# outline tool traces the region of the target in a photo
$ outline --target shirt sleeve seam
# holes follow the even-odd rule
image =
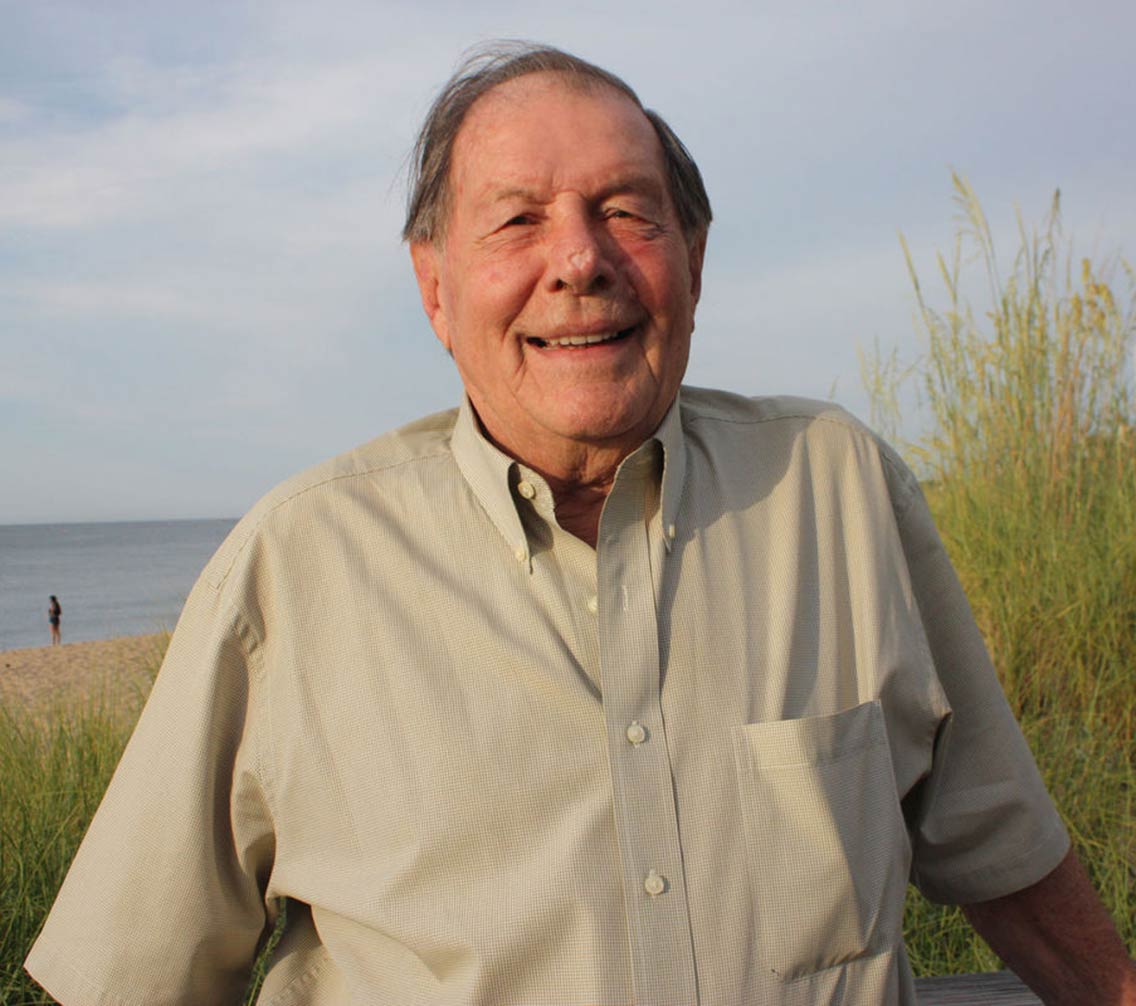
[[[256,772],[263,788],[269,812],[274,821],[278,819],[275,792],[275,779],[271,771],[272,760],[270,752],[266,757],[264,749],[266,744],[271,744],[272,729],[265,730],[262,721],[267,717],[270,706],[264,694],[270,687],[270,682],[263,663],[263,641],[233,599],[226,597],[225,602],[230,608],[237,631],[237,641],[244,655],[248,678],[249,701],[255,759]]]
[[[884,442],[878,441],[880,455],[884,464],[891,472],[895,480],[897,490],[902,493],[901,498],[893,502],[893,509],[897,519],[903,518],[910,509],[915,498],[918,483],[914,475],[910,470],[895,453],[893,448]]]
[[[780,413],[776,415],[744,417],[737,417],[718,414],[694,413],[689,416],[688,422],[700,422],[707,421],[725,423],[733,425],[758,425],[787,420],[807,420],[811,422],[822,422],[839,427],[851,433],[868,433],[850,414],[841,411],[840,417],[822,413],[810,413],[805,411]]]
[[[323,956],[294,978],[283,988],[273,994],[271,998],[265,1001],[263,1006],[296,1006],[303,1001],[299,997],[304,993],[309,992],[312,984],[325,972],[332,961],[325,951]]]

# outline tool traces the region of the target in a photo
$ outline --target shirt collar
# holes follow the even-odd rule
[[[677,521],[685,484],[686,464],[686,451],[681,416],[681,390],[654,435],[654,439],[660,443],[663,451],[663,470],[661,486],[661,508],[662,516],[661,527],[665,546],[669,553],[677,533]]]
[[[528,543],[511,488],[517,480],[517,463],[491,443],[483,433],[468,396],[463,396],[452,438],[452,448],[455,460],[466,481],[493,524],[510,545],[518,559],[528,559]],[[674,402],[650,440],[659,443],[663,456],[661,483],[661,532],[668,552],[676,535],[677,520],[684,487],[686,465],[684,436],[682,427],[680,395]]]
[[[452,437],[452,448],[455,460],[464,478],[493,524],[509,544],[518,560],[528,558],[528,546],[526,536],[511,493],[511,478],[516,462],[503,453],[484,436],[468,396],[464,396]]]

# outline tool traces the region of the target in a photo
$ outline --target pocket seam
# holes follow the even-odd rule
[[[761,761],[744,742],[746,728],[750,726],[762,726],[766,724],[744,724],[738,737],[743,748],[743,753],[747,755],[741,766],[744,772],[752,773],[756,770],[776,768],[787,768],[833,764],[858,755],[875,747],[888,745],[887,738],[874,736],[861,745],[849,748],[836,755],[796,761],[779,761],[769,762]],[[777,722],[794,722],[790,720]]]
[[[866,951],[839,962],[814,971],[788,978],[778,976],[781,983],[786,986],[801,984],[824,976],[829,973],[851,965],[895,954],[899,943],[888,946],[881,950]]]

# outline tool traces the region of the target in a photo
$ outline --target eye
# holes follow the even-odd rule
[[[503,225],[505,227],[523,226],[533,222],[532,217],[528,214],[518,214],[505,221]]]
[[[604,212],[605,219],[632,219],[636,215],[626,209],[619,207],[607,207]]]

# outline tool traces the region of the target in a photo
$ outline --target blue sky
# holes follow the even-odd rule
[[[950,247],[956,222],[949,171],[962,171],[981,196],[1003,255],[1013,253],[1016,208],[1039,222],[1059,185],[1067,233],[1087,255],[1136,254],[1136,99],[1131,54],[1136,6],[1129,2],[810,3],[578,3],[210,2],[0,0],[0,523],[237,515],[286,475],[416,417],[457,403],[460,383],[424,319],[399,231],[404,197],[402,170],[419,118],[465,48],[494,36],[523,37],[557,44],[617,71],[675,126],[703,169],[715,214],[688,382],[756,394],[831,396],[866,417],[856,352],[878,340],[913,360],[919,352],[912,297],[897,234],[904,232],[935,302],[934,252]]]

